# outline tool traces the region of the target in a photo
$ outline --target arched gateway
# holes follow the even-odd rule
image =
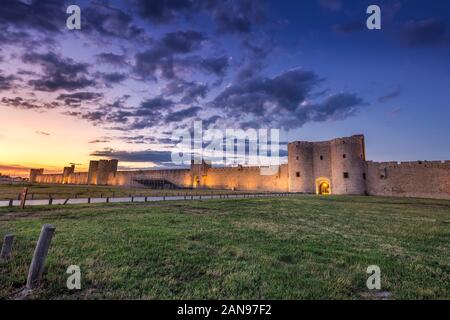
[[[316,194],[323,195],[330,195],[331,193],[331,185],[329,179],[325,178],[320,178],[316,180]]]

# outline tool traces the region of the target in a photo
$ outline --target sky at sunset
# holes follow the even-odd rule
[[[194,120],[202,120],[204,128],[280,128],[283,141],[304,140],[316,141],[357,134],[366,135],[367,158],[375,161],[450,160],[450,1],[393,0],[375,1],[327,0],[284,1],[260,0],[136,0],[110,1],[2,0],[0,6],[0,173],[26,175],[30,167],[43,167],[48,172],[57,172],[70,163],[79,164],[79,170],[86,169],[90,159],[117,158],[121,169],[170,167],[171,135],[175,129],[192,128]],[[378,4],[382,11],[382,30],[368,30],[366,8],[372,4]],[[81,30],[68,30],[66,8],[73,3],[81,7]]]

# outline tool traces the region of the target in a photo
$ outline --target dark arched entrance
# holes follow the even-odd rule
[[[324,178],[321,178],[316,180],[316,193],[320,195],[330,195],[331,193],[331,187],[330,182],[328,179]]]

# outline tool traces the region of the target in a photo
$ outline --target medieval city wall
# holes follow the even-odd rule
[[[289,190],[288,171],[287,165],[281,165],[276,173],[272,175],[261,175],[261,167],[245,167],[241,166],[235,167],[211,168],[207,169],[207,175],[203,177],[201,187],[216,189],[241,190],[254,191],[275,191],[286,192]]]
[[[79,172],[77,173],[72,173],[64,175],[65,174],[45,174],[35,175],[33,183],[50,184],[66,184],[83,185],[87,184],[88,180],[88,172]]]
[[[414,197],[435,198],[450,199],[450,161],[427,161],[405,162],[398,163],[396,162],[389,162],[379,163],[370,161],[366,163],[367,187],[367,191],[368,195],[388,196]]]
[[[62,184],[63,182],[63,174],[39,174],[41,175],[36,175],[35,174],[33,183],[50,184]]]
[[[191,187],[191,174],[189,169],[174,169],[172,170],[154,170],[132,171],[119,171],[115,173],[111,173],[108,178],[108,185],[118,186],[137,187],[142,187],[142,185],[137,181],[141,180],[152,179],[157,179],[166,180],[180,187]]]
[[[364,136],[356,135],[351,137],[342,138],[321,142],[293,142],[288,144],[288,164],[281,165],[273,175],[262,175],[260,167],[247,167],[243,166],[215,168],[206,163],[192,164],[190,169],[127,171],[117,171],[118,165],[117,160],[107,160],[91,161],[88,172],[75,173],[75,166],[65,167],[62,174],[44,174],[44,169],[30,169],[30,183],[56,184],[103,185],[137,187],[148,185],[154,187],[163,187],[169,182],[179,187],[258,191],[346,194],[440,198],[450,199],[450,161],[385,162],[381,163],[366,161]]]

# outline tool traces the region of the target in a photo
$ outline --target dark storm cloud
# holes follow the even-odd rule
[[[126,80],[127,79],[127,75],[126,74],[114,72],[115,73],[106,73],[102,74],[102,77],[104,81],[107,86],[113,84],[120,83]]]
[[[120,125],[118,124],[124,125],[128,122],[133,113],[129,111],[117,110],[113,110],[107,107],[103,107],[93,111],[72,111],[64,112],[63,114],[70,116],[76,117],[97,124],[104,125],[109,124]]]
[[[171,152],[167,151],[156,151],[152,150],[140,151],[118,151],[111,149],[96,151],[90,154],[92,156],[99,157],[103,157],[112,159],[116,159],[123,162],[152,162],[158,164],[166,162],[171,162]]]
[[[82,12],[83,16],[82,23],[83,21],[82,29],[88,32],[96,31],[101,36],[125,38],[126,39],[132,39],[143,34],[144,30],[138,27],[133,24],[133,19],[131,16],[119,9],[105,5],[96,3],[91,7],[84,8]]]
[[[262,0],[258,1],[248,0],[234,1],[234,0],[217,1],[212,9],[219,33],[250,33],[253,29],[255,25],[264,21],[266,12],[266,1]]]
[[[56,0],[39,0],[29,1],[7,0],[3,0],[1,4],[0,17],[0,25],[3,25],[2,30],[5,25],[13,25],[19,27],[27,27],[46,32],[58,32],[65,27],[66,17],[67,17],[66,12],[67,5],[66,1]]]
[[[192,102],[197,102],[199,98],[205,98],[206,94],[207,94],[209,89],[207,84],[190,81],[180,80],[175,80],[168,83],[164,89],[162,94],[169,96],[181,96],[181,102],[187,104],[194,103]]]
[[[139,14],[142,18],[147,19],[154,23],[165,23],[183,14],[192,14],[195,10],[199,8],[200,4],[200,0],[154,0],[150,1],[146,0],[130,0],[131,3],[135,5]]]
[[[269,38],[265,38],[259,43],[253,40],[251,41],[247,39],[242,42],[243,49],[246,54],[244,61],[239,68],[235,76],[235,81],[240,82],[249,79],[257,77],[262,71],[266,66],[266,59],[274,45],[273,39]]]
[[[151,98],[146,100],[141,103],[138,109],[134,112],[134,116],[153,116],[160,115],[162,111],[170,111],[171,109],[175,104],[172,100],[169,100],[162,97],[154,97],[156,98]]]
[[[319,77],[313,72],[300,69],[295,69],[283,73],[273,78],[255,78],[232,85],[228,87],[212,101],[212,106],[229,112],[233,112],[237,114],[241,112],[258,115],[264,114],[268,103],[280,108],[290,110],[294,110],[306,97],[315,85],[317,85],[320,81]]]
[[[266,0],[260,0],[256,1],[248,0],[223,0],[219,1],[209,0],[154,0],[150,1],[144,0],[130,0],[135,6],[139,15],[143,18],[157,24],[167,23],[176,18],[189,18],[200,13],[204,13],[214,21],[216,25],[216,29],[221,33],[248,33],[252,31],[255,25],[261,23],[265,20],[266,12]]]
[[[56,102],[48,103],[43,103],[35,99],[25,99],[21,97],[9,98],[3,97],[1,100],[2,104],[19,109],[28,110],[50,109],[54,109],[60,105]]]
[[[450,32],[446,24],[442,21],[435,19],[431,18],[426,20],[416,21],[411,21],[405,24],[401,33],[401,39],[406,45],[411,46],[430,46],[446,44],[450,44]]]
[[[222,57],[218,57],[210,58],[200,59],[197,63],[200,68],[204,70],[208,73],[214,74],[221,77],[225,75],[225,73],[229,66],[229,58],[226,56],[220,56]]]
[[[216,116],[212,116],[202,121],[204,127],[206,128],[210,128],[211,127],[218,122],[221,118],[220,116],[214,115]]]
[[[155,141],[155,138],[150,138],[146,137],[143,135],[138,135],[136,136],[126,136],[118,137],[118,139],[123,141],[129,144],[142,144],[151,143]]]
[[[18,79],[14,76],[10,75],[6,76],[1,73],[1,70],[0,73],[0,91],[9,90],[13,88],[14,86],[14,81],[16,81]]]
[[[193,30],[186,31],[179,31],[167,33],[161,40],[161,48],[165,48],[169,53],[188,53],[199,49],[202,41],[206,40],[205,36],[201,33]]]
[[[125,105],[125,102],[129,99],[130,95],[125,95],[115,99],[112,103],[103,103],[101,106],[94,110],[81,109],[77,111],[70,111],[63,113],[63,114],[75,117],[89,121],[95,124],[125,124],[133,114]],[[80,102],[97,102],[102,96],[102,94],[98,94],[87,92],[83,93],[78,93],[74,94],[76,99]],[[60,95],[59,99],[74,99],[73,95]],[[85,98],[83,100],[79,98]]]
[[[193,107],[189,107],[189,108],[170,113],[165,117],[165,121],[168,122],[178,122],[197,116],[198,112],[202,110],[202,108],[200,107],[195,106]]]
[[[65,105],[73,107],[75,106],[79,106],[84,102],[90,102],[95,101],[99,99],[103,96],[101,93],[87,92],[77,92],[79,93],[67,94],[60,94],[57,98],[56,100],[60,100],[64,101]]]
[[[338,93],[327,98],[322,103],[316,104],[311,104],[299,107],[294,113],[297,123],[292,124],[293,127],[310,122],[321,122],[329,120],[342,120],[357,113],[359,107],[364,106],[365,102],[355,94],[351,93]],[[285,122],[289,124],[289,120]]]
[[[90,74],[88,72],[89,64],[76,62],[72,59],[59,56],[52,52],[43,54],[37,53],[27,53],[22,56],[22,61],[26,63],[38,65],[42,67],[44,74],[38,79],[30,80],[29,83],[35,90],[44,91],[55,91],[63,89],[68,90],[75,90],[84,88],[95,85],[95,81],[86,77]]]
[[[108,64],[118,67],[126,66],[127,64],[126,59],[126,55],[123,55],[111,53],[101,53],[96,56],[97,60],[99,63]]]
[[[365,105],[364,101],[356,95],[351,93],[341,93],[327,97],[323,102],[313,103],[309,101],[312,97],[316,97],[314,90],[323,81],[313,72],[300,69],[295,69],[283,73],[273,78],[256,78],[237,83],[228,87],[211,102],[211,106],[224,112],[227,118],[232,120],[242,128],[257,128],[265,125],[278,126],[289,129],[301,126],[309,122],[318,122],[332,119],[339,120],[355,114],[359,108]],[[211,119],[210,124],[220,120],[220,118]],[[251,120],[242,120],[249,116]]]
[[[381,96],[378,98],[378,102],[383,103],[385,103],[391,100],[400,96],[401,92],[401,90],[399,89],[396,90],[391,92],[386,93],[385,95]]]
[[[35,131],[36,134],[44,136],[50,136],[51,134],[47,132],[41,131]]]
[[[153,44],[151,48],[135,55],[135,72],[139,75],[145,78],[151,77],[155,80],[160,76],[164,79],[177,79],[176,70],[190,68],[199,66],[203,66],[203,63],[199,62],[200,58],[190,57],[180,57],[201,49],[202,42],[206,39],[204,35],[196,31],[190,30],[182,31],[170,32],[166,34],[158,41]],[[202,69],[208,69],[221,68],[217,65],[221,62],[206,60],[206,66]]]
[[[96,139],[95,139],[88,142],[90,144],[95,144],[108,143],[112,140],[108,137],[104,137]]]
[[[28,33],[23,31],[14,31],[6,27],[4,31],[0,33],[0,43],[3,45],[8,45],[21,43],[32,42],[33,41],[33,37]]]

